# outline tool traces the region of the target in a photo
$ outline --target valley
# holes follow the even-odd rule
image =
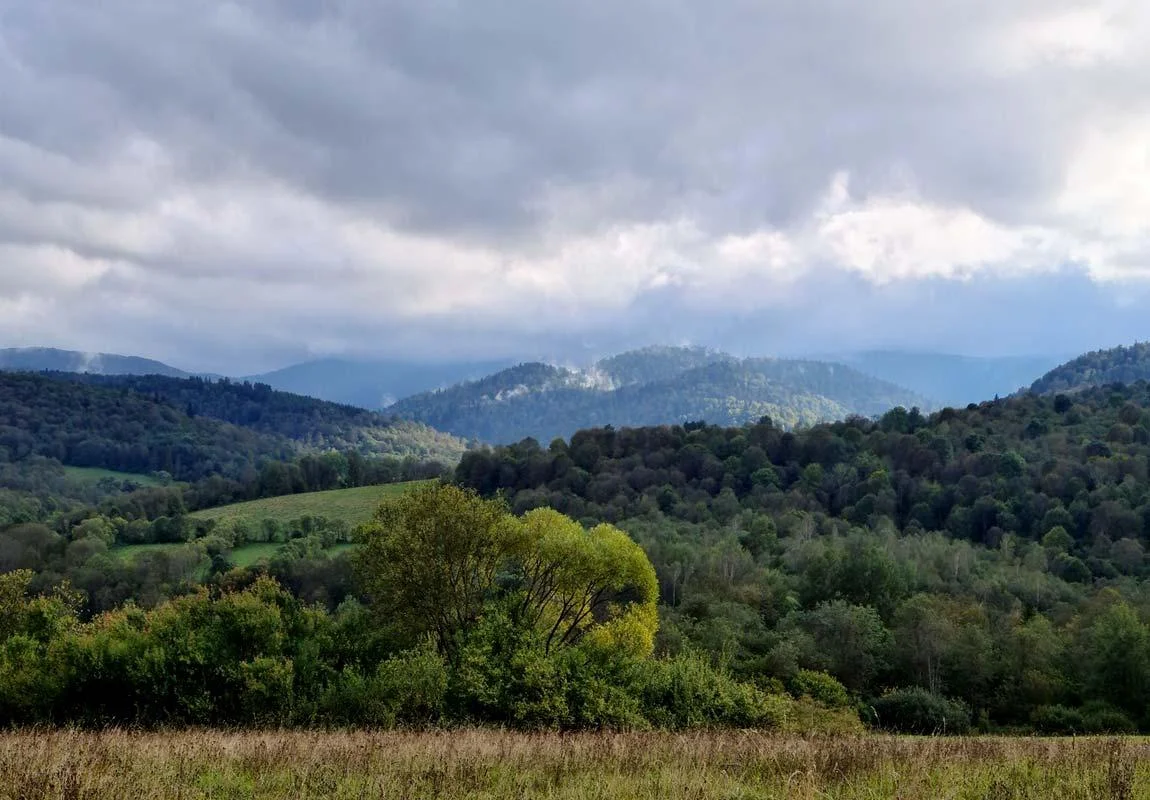
[[[240,382],[159,376],[0,372],[1,486],[0,567],[18,633],[33,654],[7,668],[53,674],[63,694],[46,685],[32,694],[0,679],[0,713],[29,723],[50,716],[128,724],[160,718],[215,724],[334,722],[377,725],[658,728],[747,727],[814,731],[1128,733],[1150,726],[1150,633],[1141,590],[1150,576],[1146,547],[1150,518],[1150,385],[1141,379],[1142,350],[1095,353],[1032,380],[1034,390],[963,407],[932,410],[925,398],[837,364],[733,357],[701,349],[655,348],[622,354],[583,371],[530,363],[373,412]],[[615,604],[579,618],[556,650],[540,624],[571,612],[551,599],[564,569],[608,582]],[[160,695],[132,657],[135,624],[152,652],[211,665],[196,696]],[[264,631],[238,650],[229,644],[181,655],[162,631],[202,627],[203,641],[225,642],[239,611]],[[146,706],[89,705],[127,674]],[[118,652],[127,672],[87,673],[79,652]],[[63,621],[48,634],[26,627],[46,613]],[[522,684],[522,659],[547,680]],[[437,610],[459,604],[458,616],[439,619]]]

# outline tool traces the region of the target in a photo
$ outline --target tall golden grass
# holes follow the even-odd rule
[[[497,798],[701,800],[925,798],[1116,800],[1150,797],[1150,741],[1138,739],[899,738],[870,736],[807,738],[735,732],[674,734],[530,734],[485,730],[422,733],[185,731],[166,733],[47,731],[0,734],[0,799],[127,800],[214,798],[328,798],[363,800],[367,798]]]

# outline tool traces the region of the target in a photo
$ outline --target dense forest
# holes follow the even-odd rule
[[[142,376],[47,373],[53,379],[129,392],[178,409],[191,418],[210,418],[264,434],[286,437],[311,450],[357,450],[366,455],[410,456],[423,459],[439,459],[453,464],[467,446],[458,438],[421,424],[354,407],[275,390],[265,384],[232,381],[225,378],[211,380],[199,378],[176,379],[152,375]]]
[[[741,677],[784,679],[802,669],[827,670],[859,697],[878,698],[895,688],[956,700],[986,724],[1070,731],[1150,725],[1150,599],[1145,551],[1150,531],[1150,387],[1141,383],[1052,396],[1028,395],[927,416],[897,408],[875,421],[858,417],[793,433],[767,421],[737,429],[698,424],[657,428],[588,430],[544,448],[534,441],[466,455],[456,472],[460,484],[506,497],[516,513],[547,505],[589,523],[616,523],[644,545],[658,573],[663,604],[660,646],[668,652],[730,653],[732,667]]]
[[[27,441],[79,441],[127,410],[147,415],[160,438],[182,430],[210,453],[213,432],[284,443],[284,453],[248,454],[238,474],[215,473],[172,485],[90,487],[47,518],[10,518],[0,534],[0,601],[10,610],[0,634],[0,720],[81,723],[452,724],[479,721],[564,728],[723,725],[853,730],[861,723],[899,732],[1028,731],[1078,733],[1150,730],[1150,383],[1116,384],[1051,394],[1025,394],[930,414],[903,408],[794,430],[767,418],[734,427],[707,423],[587,429],[544,445],[534,439],[466,452],[447,483],[423,482],[389,502],[361,529],[319,516],[288,520],[196,517],[193,511],[238,500],[443,475],[443,465],[411,458],[365,458],[357,449],[302,452],[298,441],[207,418],[207,413],[244,421],[244,401],[267,395],[267,388],[223,384],[205,408],[188,407],[192,394],[163,396],[155,382],[109,388],[93,377],[60,379],[24,375],[12,380],[34,395],[64,393],[58,411],[8,419],[3,446],[35,473],[0,472],[14,486],[68,486],[54,453],[28,448]],[[641,360],[620,365],[636,388],[676,367]],[[306,429],[305,415],[289,405],[274,410],[285,429]],[[232,554],[256,545],[270,547],[271,558],[239,564]],[[728,370],[740,363],[723,361],[690,369]],[[43,410],[34,397],[14,406]]]
[[[287,437],[229,424],[207,416],[190,416],[181,408],[123,385],[95,386],[81,381],[97,380],[97,376],[81,376],[58,373],[53,376],[0,372],[0,463],[17,463],[33,455],[54,459],[66,465],[103,468],[134,473],[166,472],[177,480],[194,480],[214,475],[236,478],[264,459],[286,460],[298,452],[298,445]],[[131,380],[117,377],[107,381]],[[172,379],[176,386],[184,382]]]
[[[0,574],[0,720],[9,723],[63,723],[83,725],[438,725],[483,722],[532,727],[603,728],[682,728],[715,725],[854,729],[858,724],[842,686],[818,672],[800,675],[792,692],[739,680],[701,655],[654,658],[658,587],[651,563],[636,542],[611,525],[586,528],[550,509],[514,517],[503,506],[447,485],[432,484],[388,504],[359,534],[360,548],[353,560],[356,582],[366,590],[366,605],[351,597],[332,611],[305,603],[270,577],[239,569],[215,574],[211,587],[145,609],[132,603],[84,621],[82,596],[66,584],[37,594],[30,569]],[[94,530],[73,541],[70,550],[100,537]]]
[[[509,442],[531,437],[544,441],[598,425],[636,426],[682,422],[703,418],[715,424],[740,425],[768,415],[786,427],[805,426],[854,414],[876,415],[898,405],[927,407],[926,399],[842,365],[774,359],[740,359],[699,348],[652,348],[605,359],[586,372],[536,363],[520,365],[480,380],[407,398],[390,407],[388,411],[464,437],[489,442]]]
[[[195,379],[65,374],[0,373],[0,527],[20,522],[43,521],[133,491],[154,481],[196,484],[182,491],[198,496],[188,507],[329,488],[309,464],[352,459],[351,477],[340,485],[352,486],[396,480],[403,475],[427,476],[441,471],[433,464],[454,465],[463,447],[462,441],[415,423],[391,420],[369,412],[270,390],[267,386]],[[65,468],[98,468],[130,474],[91,481]]]
[[[1034,382],[1030,388],[1031,392],[1042,394],[1079,390],[1085,388],[1117,383],[1127,384],[1150,379],[1150,343],[1136,343],[1130,346],[1124,346],[1087,353],[1055,368]]]

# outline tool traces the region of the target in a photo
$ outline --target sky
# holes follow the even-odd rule
[[[42,345],[153,356],[185,368],[240,373],[330,354],[425,359],[560,357],[654,343],[696,343],[754,354],[792,354],[885,347],[985,354],[1071,353],[1150,337],[1150,6],[1142,0],[710,0],[490,0],[197,0],[0,0],[0,346]]]

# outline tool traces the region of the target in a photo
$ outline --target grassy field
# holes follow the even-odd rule
[[[166,543],[125,545],[112,548],[110,552],[117,557],[123,560],[133,560],[146,553],[152,553],[163,552],[174,553],[186,548],[194,550],[195,544],[182,543]]]
[[[230,555],[231,562],[239,567],[251,567],[262,561],[269,561],[279,549],[283,547],[283,543],[251,543],[235,548]],[[180,543],[159,543],[121,546],[113,549],[111,553],[123,560],[134,560],[144,554],[162,552],[174,553],[183,548],[194,548],[196,544]],[[353,544],[338,544],[323,551],[332,556],[353,549]]]
[[[410,800],[467,798],[697,800],[875,800],[879,798],[975,800],[1127,800],[1150,797],[1150,745],[1145,740],[850,737],[825,739],[772,736],[750,733],[536,735],[476,730],[428,733],[251,733],[198,731],[158,733],[43,731],[0,734],[0,797],[103,800],[179,798],[249,798],[273,800],[316,798],[405,798]]]
[[[279,549],[283,547],[283,543],[252,543],[236,548],[231,552],[230,559],[237,567],[250,567],[262,561],[269,561]]]
[[[130,481],[148,487],[154,487],[162,485],[160,481],[150,475],[120,472],[98,468],[65,466],[64,471],[71,478],[86,482],[95,483],[105,478],[111,478],[118,481]]]
[[[312,516],[343,520],[353,525],[368,521],[380,502],[387,497],[398,495],[417,483],[402,483],[283,496],[252,501],[198,511],[191,515],[193,518],[223,520],[244,518],[254,520],[271,519],[286,522],[306,516]]]

